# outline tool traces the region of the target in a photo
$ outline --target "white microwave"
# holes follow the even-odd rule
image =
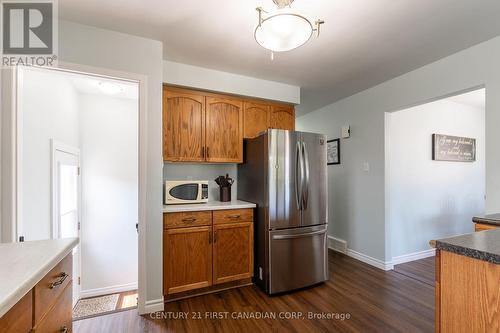
[[[208,202],[208,181],[197,181],[188,180],[184,181],[165,181],[165,198],[164,202],[166,205],[173,204],[178,204],[201,203]]]

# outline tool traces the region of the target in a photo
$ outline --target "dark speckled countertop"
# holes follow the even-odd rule
[[[439,240],[431,241],[431,244],[438,249],[470,257],[475,259],[487,261],[496,264],[500,264],[500,228],[498,229],[488,230]]]
[[[491,214],[489,215],[485,215],[481,216],[473,217],[473,222],[476,223],[480,223],[487,224],[496,225],[500,226],[500,214]]]

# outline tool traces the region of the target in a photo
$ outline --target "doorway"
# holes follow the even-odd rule
[[[429,246],[429,240],[449,237],[474,231],[472,220],[473,216],[484,214],[485,208],[485,150],[486,145],[485,121],[486,89],[479,89],[460,93],[406,109],[386,114],[386,158],[389,202],[388,217],[390,221],[392,256],[394,265],[434,256],[435,250]],[[445,138],[446,146],[432,150],[438,144],[432,139],[437,137]],[[438,152],[446,157],[434,157],[434,152]]]
[[[98,297],[108,297],[110,309],[119,309],[121,304],[113,304],[113,300],[137,307],[138,281],[139,234],[136,226],[141,220],[139,188],[140,184],[139,137],[139,82],[115,77],[107,77],[86,73],[40,68],[23,68],[18,70],[18,122],[17,133],[18,161],[18,210],[17,231],[27,241],[53,238],[80,237],[80,243],[73,251],[73,305],[77,304],[79,299],[90,299]],[[87,316],[86,311],[79,311],[79,317]]]
[[[52,170],[51,174],[52,182],[52,188],[51,186],[53,212],[52,223],[52,238],[67,238],[80,237],[81,203],[80,152],[78,148],[72,147],[56,141],[52,139]],[[80,284],[81,278],[80,243],[72,250],[73,262],[72,276],[73,280],[73,307],[75,306],[80,297]]]

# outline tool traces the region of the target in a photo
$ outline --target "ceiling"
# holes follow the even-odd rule
[[[273,62],[270,58],[270,53],[262,48],[254,41],[253,31],[257,22],[256,7],[261,6],[269,11],[275,8],[272,0],[185,0],[181,1],[167,0],[59,0],[59,13],[63,19],[164,41],[164,58],[173,61],[301,86],[301,105],[297,107],[298,115],[306,113],[471,46],[494,37],[500,34],[500,1],[496,0],[342,0],[296,0],[291,7],[309,14],[311,19],[325,19],[320,38],[314,38],[303,47],[286,53],[276,54]]]

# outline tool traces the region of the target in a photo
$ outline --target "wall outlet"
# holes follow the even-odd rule
[[[363,171],[365,172],[369,172],[370,170],[370,166],[369,162],[364,162],[363,165]]]

